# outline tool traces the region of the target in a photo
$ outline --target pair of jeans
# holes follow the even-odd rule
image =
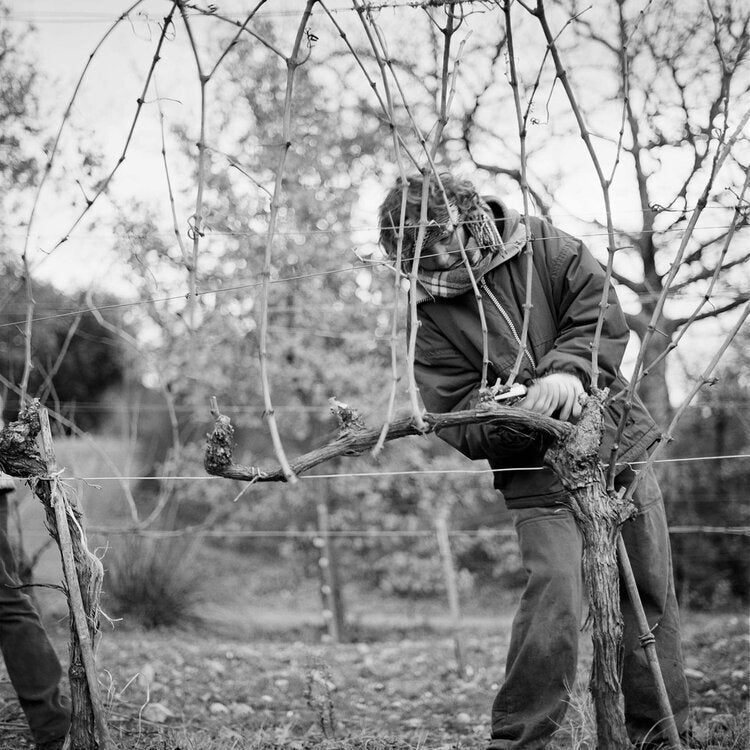
[[[581,562],[582,539],[571,512],[563,505],[522,509],[513,512],[520,551],[528,578],[513,624],[504,682],[493,702],[490,750],[538,750],[545,747],[564,719],[575,677],[584,597]],[[633,498],[638,510],[637,515],[623,524],[622,533],[648,621],[654,633],[658,657],[678,730],[682,729],[688,714],[688,696],[681,649],[679,617],[674,588],[667,525],[661,493],[652,469],[644,471]],[[626,726],[630,739],[636,744],[643,739],[654,740],[660,738],[658,701],[652,674],[640,642],[637,623],[624,586],[621,582],[621,603],[624,626],[624,654],[622,680]],[[617,476],[616,486],[628,486],[634,473],[627,468]]]
[[[7,492],[0,491],[0,647],[9,677],[28,722],[34,742],[41,743],[64,737],[68,730],[70,722],[70,703],[66,696],[62,695],[59,687],[62,674],[61,665],[38,615],[29,597],[19,589],[15,561],[8,537],[8,505]]]

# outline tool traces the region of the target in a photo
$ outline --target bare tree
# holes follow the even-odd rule
[[[582,94],[580,103],[594,136],[613,164],[620,160],[615,188],[620,199],[613,215],[619,255],[612,274],[624,291],[630,328],[643,340],[670,271],[670,264],[693,209],[703,212],[657,325],[657,335],[651,337],[640,392],[659,422],[668,422],[670,408],[664,356],[674,336],[690,320],[691,302],[704,294],[719,265],[721,273],[710,302],[694,318],[701,321],[734,310],[748,298],[746,271],[741,270],[750,253],[735,242],[723,251],[732,210],[743,202],[738,198],[750,161],[746,134],[741,134],[707,197],[700,196],[715,157],[750,107],[750,10],[745,3],[736,1],[642,4],[619,0],[593,6],[573,1],[549,11],[559,47],[568,61],[567,74]],[[553,213],[564,211],[589,222],[592,247],[603,244],[597,234],[606,230],[603,222],[590,220],[588,206],[571,205],[569,182],[555,180],[554,151],[570,138],[571,117],[559,109],[553,89],[560,81],[526,61],[526,90],[538,90],[530,136],[529,179],[542,210]],[[492,103],[484,90],[464,116],[462,140],[476,167],[520,181],[513,165],[481,157],[498,141],[500,153],[507,153],[508,136],[491,132],[482,124]],[[744,211],[738,229],[747,225]]]

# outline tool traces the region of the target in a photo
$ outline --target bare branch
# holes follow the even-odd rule
[[[112,24],[98,42],[89,56],[83,68],[75,86],[73,92],[64,112],[45,165],[41,180],[37,186],[26,227],[26,232],[24,240],[23,257],[27,254],[38,205],[42,191],[52,168],[54,160],[57,154],[60,141],[63,131],[69,119],[71,111],[81,86],[92,61],[106,40],[115,29],[143,0],[137,0],[122,13]],[[14,284],[11,289],[7,292],[7,296],[0,302],[0,308],[4,307],[8,299],[14,294],[18,287]]]
[[[173,224],[173,230],[186,269],[190,269],[190,258],[179,228],[168,162],[167,158],[165,134],[164,121],[164,114],[158,93],[158,89],[155,84],[157,95],[157,102],[159,114],[161,141],[161,149],[169,200]]]
[[[387,441],[409,436],[437,433],[442,429],[466,424],[495,423],[525,435],[532,434],[544,435],[552,439],[563,440],[572,429],[569,424],[522,409],[487,402],[473,410],[459,411],[444,414],[422,413],[423,427],[419,427],[412,416],[395,421],[389,426],[386,437]],[[228,417],[218,414],[206,448],[205,467],[208,474],[251,482],[286,481],[286,473],[280,468],[268,470],[255,467],[241,466],[232,462],[233,428]],[[379,439],[381,430],[350,425],[344,427],[340,437],[327,445],[296,458],[290,463],[295,475],[299,475],[320,464],[341,456],[359,455],[373,447]]]
[[[728,348],[750,315],[750,299],[748,299],[735,324],[727,335],[709,363],[681,404],[662,438],[654,450],[649,456],[644,469],[650,467],[661,454],[666,446],[673,438],[675,427],[686,411],[693,399],[704,386],[712,384],[715,380],[711,375]],[[643,475],[646,471],[639,471],[625,495],[631,499],[636,489],[639,476]]]
[[[295,74],[297,69],[305,61],[299,59],[304,34],[315,0],[307,0],[300,21],[290,56],[286,58],[287,72],[282,127],[282,145],[279,152],[273,196],[271,203],[262,275],[261,316],[259,344],[260,374],[265,406],[265,415],[268,423],[275,452],[287,480],[292,482],[296,481],[294,474],[288,462],[282,445],[275,418],[271,396],[268,372],[268,355],[267,351],[269,288],[272,252],[281,197],[286,156],[291,145],[292,107]]]
[[[678,284],[672,285],[672,292],[679,292],[688,287],[700,281],[712,278],[717,271],[721,272],[725,272],[739,266],[744,266],[750,259],[750,252],[731,261],[719,263],[713,270],[705,267],[699,272],[692,274],[689,278]]]
[[[359,56],[350,43],[342,28],[321,0],[321,4],[357,62],[374,92],[383,111],[387,117],[400,177],[403,185],[395,263],[393,308],[391,314],[390,355],[391,381],[385,422],[381,430],[381,434],[372,451],[375,456],[382,450],[389,425],[394,416],[397,387],[399,380],[397,347],[398,343],[399,299],[404,234],[403,229],[405,221],[407,192],[407,175],[403,161],[401,147],[416,164],[398,131],[395,120],[395,110],[390,87],[384,64],[378,52],[375,42],[360,13],[360,19],[365,27],[365,31],[370,42],[380,71],[385,95],[385,100],[378,91],[376,82],[370,77]],[[409,385],[412,396],[412,403],[416,405],[416,395],[410,379]]]
[[[286,59],[284,54],[270,42],[252,29],[246,27],[247,21],[243,23],[214,11],[205,9],[200,7],[195,4],[185,3],[184,7],[194,10],[202,14],[212,18],[216,18],[235,27],[240,28],[240,31],[246,33],[251,36],[276,55],[282,59]],[[253,16],[259,8],[261,4],[260,3],[252,13]],[[230,46],[234,46],[234,41]]]
[[[162,46],[172,22],[172,17],[180,0],[173,0],[169,12],[165,18],[153,58],[149,68],[141,95],[137,98],[137,105],[121,154],[113,168],[100,184],[93,197],[87,200],[86,205],[64,235],[46,255],[47,257],[69,239],[71,234],[101,195],[105,193],[120,166],[125,160],[127,152],[135,130],[157,62],[160,60]]]
[[[234,47],[243,32],[247,31],[247,26],[261,7],[268,1],[266,0],[259,0],[256,6],[247,16],[245,20],[239,28],[235,35],[226,47],[217,60],[207,77],[207,79],[211,79],[228,54]]]
[[[206,88],[209,78],[204,74],[193,33],[185,11],[184,4],[178,0],[180,11],[188,37],[197,69],[200,89],[200,130],[197,145],[198,151],[196,196],[194,213],[191,217],[190,234],[192,241],[192,257],[186,265],[189,277],[188,321],[191,328],[195,326],[195,308],[198,297],[197,271],[200,240],[203,235],[202,221],[203,205],[203,195],[205,184],[206,170],[205,166],[206,148]]]
[[[35,302],[33,296],[32,284],[27,254],[23,254],[24,277],[26,289],[26,315],[24,329],[24,352],[25,352],[23,372],[20,387],[20,407],[23,408],[25,401],[31,371],[33,367],[32,358],[32,324],[34,313]]]
[[[578,125],[580,135],[584,142],[597,175],[601,189],[606,214],[608,245],[608,258],[603,285],[602,295],[599,305],[599,312],[594,339],[591,345],[592,359],[591,386],[597,389],[599,376],[598,351],[606,312],[609,306],[608,299],[615,254],[617,250],[615,239],[609,190],[612,180],[605,177],[599,157],[594,147],[580,108],[564,67],[556,45],[556,38],[552,32],[546,17],[543,0],[538,0],[534,13],[539,21],[553,59],[557,76],[563,87]]]
[[[750,294],[744,293],[745,294],[740,294],[733,300],[723,305],[715,306],[711,311],[702,313],[695,317],[694,322],[705,320],[711,318],[715,318],[736,309],[747,302],[750,298]],[[676,323],[680,325],[685,325],[688,321],[682,321],[677,318]]]
[[[718,280],[720,274],[726,267],[723,262],[735,233],[737,227],[744,214],[746,208],[743,204],[745,193],[750,186],[750,170],[746,176],[730,226],[726,233],[724,245],[704,297],[696,307],[692,314],[681,323],[682,327],[679,333],[656,359],[643,369],[643,377],[647,375],[649,370],[655,366],[677,347],[680,341],[694,321],[698,319],[702,309],[710,300],[712,291]],[[716,315],[716,311],[712,311],[711,315]]]
[[[514,363],[512,367],[505,385],[509,387],[513,385],[520,371],[524,356],[527,356],[527,344],[531,310],[532,310],[533,250],[529,225],[529,195],[526,171],[527,156],[526,151],[526,119],[522,112],[519,90],[512,25],[511,2],[507,0],[504,4],[504,11],[506,22],[506,34],[508,49],[508,60],[510,71],[509,79],[512,91],[520,146],[520,182],[524,211],[524,224],[525,238],[523,254],[526,262],[525,294],[523,308],[522,330]],[[527,115],[532,102],[528,102]]]
[[[460,49],[453,70],[452,81],[449,98],[450,60],[450,47],[454,32],[454,24],[455,18],[453,13],[449,12],[446,27],[442,31],[444,37],[441,80],[441,89],[439,115],[431,152],[431,157],[435,159],[442,140],[443,133],[448,121],[448,115],[455,88],[461,54]]]
[[[641,371],[649,344],[657,330],[657,326],[661,318],[664,305],[669,295],[671,285],[680,268],[685,251],[700,216],[707,203],[716,175],[729,154],[735,142],[750,119],[750,110],[747,111],[730,138],[716,151],[713,162],[711,172],[707,179],[702,193],[691,216],[653,311],[651,318],[641,342],[641,346],[637,356],[632,378],[625,397],[624,408],[618,424],[610,458],[609,479],[613,482],[616,469],[616,461],[620,441],[631,409],[636,388],[642,375]]]

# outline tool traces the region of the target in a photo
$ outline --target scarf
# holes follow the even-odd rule
[[[525,243],[526,233],[523,223],[519,223],[511,237],[504,243],[498,231],[492,211],[481,198],[460,218],[460,222],[468,231],[471,239],[464,245],[471,272],[464,263],[456,267],[444,270],[426,271],[419,268],[417,277],[418,281],[417,303],[437,297],[447,298],[460,295],[472,289],[472,276],[477,283],[488,272],[520,252]]]

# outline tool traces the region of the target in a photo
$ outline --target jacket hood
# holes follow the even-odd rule
[[[513,209],[508,207],[501,199],[493,196],[481,196],[488,205],[494,214],[495,220],[499,225],[501,239],[505,242],[510,240],[521,222],[521,217],[520,213]]]

